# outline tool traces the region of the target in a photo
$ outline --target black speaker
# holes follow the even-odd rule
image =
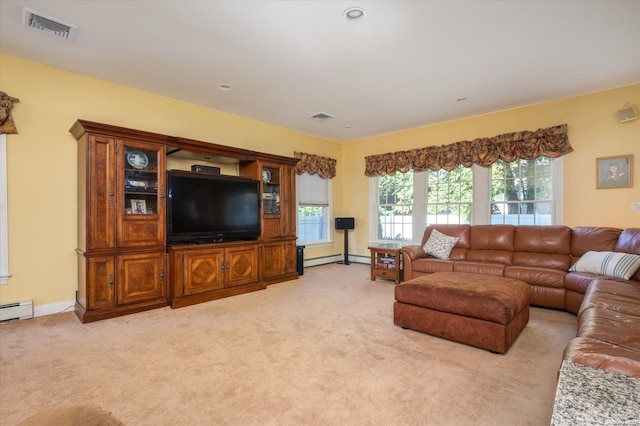
[[[191,166],[191,171],[195,172],[211,174],[219,175],[220,173],[220,168],[218,167],[211,166],[197,165],[195,164]]]
[[[344,230],[344,265],[350,265],[349,259],[348,250],[348,230],[353,230],[355,227],[355,222],[353,217],[349,218],[335,218],[335,229],[340,230]]]
[[[340,230],[353,230],[355,227],[355,222],[353,217],[349,218],[335,218],[335,229]]]

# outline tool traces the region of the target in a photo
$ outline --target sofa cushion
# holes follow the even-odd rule
[[[515,227],[514,244],[513,265],[517,265],[535,267],[542,267],[567,271],[571,264],[570,249],[571,251],[571,229],[566,226],[519,226]]]
[[[514,243],[514,250],[522,252],[531,252],[569,255],[571,251],[571,228],[559,225],[553,226],[530,226],[520,225],[515,228]]]
[[[513,257],[513,243],[515,228],[513,225],[476,225],[471,227],[470,238],[470,248],[467,254],[466,261],[479,262],[499,263],[505,265],[511,265]]]
[[[584,365],[605,370],[616,373],[634,377],[640,377],[640,352],[636,351],[614,344],[590,338],[580,337],[575,337],[564,350],[563,359]]]
[[[565,271],[550,269],[543,267],[513,266],[506,266],[504,272],[505,277],[518,279],[526,282],[532,285],[538,285],[546,287],[559,288],[564,288],[564,280],[566,273]]]
[[[583,312],[581,316],[577,334],[582,337],[592,338],[610,343],[633,350],[640,352],[640,334],[637,333],[640,328],[640,317],[609,310],[608,309],[592,308]]]
[[[640,256],[635,254],[611,252],[607,251],[603,252],[589,251],[582,256],[569,270],[573,272],[586,272],[608,276],[616,278],[620,278],[628,280],[640,267]]]
[[[454,262],[453,271],[456,272],[485,275],[500,276],[500,277],[504,276],[504,271],[505,265],[500,263],[482,262],[462,261]]]
[[[640,283],[632,281],[623,281],[607,279],[598,279],[591,282],[588,291],[590,293],[594,293],[589,297],[594,297],[598,294],[605,294],[618,295],[630,298],[636,300],[640,306]]]
[[[412,271],[420,273],[448,272],[452,272],[454,263],[453,261],[434,258],[420,258],[412,261]]]
[[[456,247],[467,249],[469,248],[469,236],[471,225],[465,224],[431,224],[426,227],[423,236],[421,246],[424,246],[431,234],[432,230],[436,229],[443,234],[459,238]]]
[[[610,251],[614,250],[622,230],[617,228],[605,227],[577,227],[572,229],[571,250],[571,254],[575,259],[589,251]]]
[[[619,252],[623,252],[636,254],[640,254],[640,228],[629,228],[623,230],[620,235],[617,241],[614,251]]]
[[[423,248],[426,253],[440,259],[448,259],[452,249],[457,243],[459,239],[442,233],[435,229],[433,229],[429,238]]]
[[[588,309],[602,309],[627,315],[640,317],[640,306],[639,299],[621,294],[612,294],[601,292],[596,292],[588,291],[584,298],[578,314],[579,321]]]
[[[623,230],[619,237],[614,251],[618,252],[622,252],[636,254],[640,255],[640,228],[629,228],[624,230]],[[636,281],[640,281],[640,269],[638,269],[631,279]]]
[[[432,232],[435,229],[446,235],[458,238],[458,242],[454,247],[449,255],[449,259],[454,260],[465,260],[469,245],[469,234],[471,225],[465,224],[434,224],[426,227],[423,236],[422,242],[420,248],[424,247]]]

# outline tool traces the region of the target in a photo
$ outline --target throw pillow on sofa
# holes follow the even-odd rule
[[[588,251],[568,270],[572,272],[585,272],[597,274],[629,280],[640,267],[640,256],[633,254],[614,252],[604,252]]]
[[[448,259],[453,248],[460,238],[453,237],[443,234],[435,229],[433,229],[429,238],[423,248],[425,253],[441,259]]]

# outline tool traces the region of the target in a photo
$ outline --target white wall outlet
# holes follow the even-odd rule
[[[632,202],[631,205],[631,210],[635,212],[640,212],[640,202]]]

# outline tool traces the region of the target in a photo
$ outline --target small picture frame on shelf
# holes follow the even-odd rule
[[[596,158],[597,172],[597,189],[629,188],[633,187],[633,155],[625,155],[621,156]]]
[[[126,185],[128,188],[137,189],[146,189],[147,187],[147,182],[139,180],[129,179],[128,178]]]
[[[132,199],[130,200],[131,204],[131,210],[132,214],[147,214],[146,201],[142,199]]]

